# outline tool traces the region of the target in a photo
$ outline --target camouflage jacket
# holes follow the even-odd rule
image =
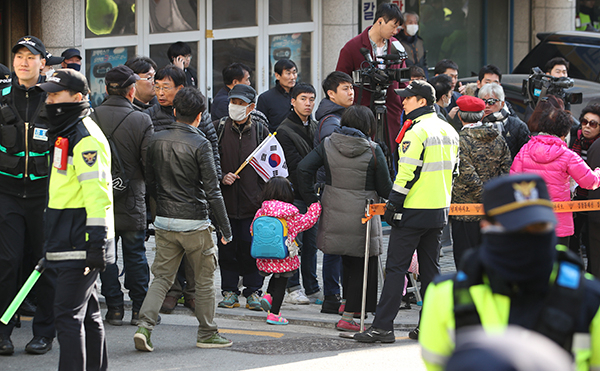
[[[469,203],[482,203],[483,184],[489,179],[509,173],[512,160],[511,154],[506,142],[502,136],[487,123],[476,127],[463,127],[459,134],[460,157],[459,174],[454,180],[452,191],[452,204]],[[457,216],[453,219],[464,221],[480,221],[481,216]]]

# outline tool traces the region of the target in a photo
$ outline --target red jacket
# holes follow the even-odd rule
[[[361,54],[360,49],[364,47],[368,49],[373,56],[371,43],[369,39],[368,32],[370,27],[346,43],[344,47],[341,49],[336,69],[338,71],[344,72],[352,76],[352,72],[359,69],[366,58]],[[400,119],[403,108],[402,104],[402,100],[393,90],[407,85],[405,84],[400,85],[398,82],[393,82],[387,91],[386,105],[388,113],[387,118],[389,133],[389,143],[393,144],[401,126]],[[369,107],[370,105],[371,93],[363,90],[362,98],[360,104]],[[388,42],[388,51],[390,50],[392,41],[397,41],[392,37]],[[355,88],[355,104],[359,93],[359,88]],[[393,68],[405,67],[405,61],[400,65],[394,65]]]

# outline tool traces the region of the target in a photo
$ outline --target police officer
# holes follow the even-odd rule
[[[48,126],[44,105],[45,93],[34,88],[42,79],[39,72],[45,65],[46,50],[44,44],[35,36],[26,36],[21,38],[13,48],[15,77],[11,84],[1,90],[0,109],[0,314],[5,312],[18,290],[19,277],[28,275],[34,267],[25,265],[20,273],[25,255],[30,257],[26,260],[37,262],[43,255],[43,213],[46,203],[47,183],[50,141],[47,134]],[[54,299],[53,271],[48,269],[41,277],[36,286],[38,305],[32,324],[34,338],[26,345],[26,352],[36,354],[43,354],[52,348],[52,343],[55,333],[52,307]],[[10,355],[14,353],[14,347],[10,338],[17,319],[13,318],[7,325],[0,324],[0,355]]]
[[[479,249],[473,249],[465,254],[457,274],[450,277],[438,277],[430,286],[425,297],[421,321],[420,341],[427,370],[441,370],[453,351],[455,342],[461,339],[464,328],[481,325],[486,331],[503,328],[509,323],[543,334],[574,355],[578,370],[598,370],[600,366],[600,315],[598,311],[600,304],[600,282],[583,272],[581,261],[564,246],[555,249],[556,237],[554,231],[556,220],[546,186],[541,177],[533,174],[505,175],[489,181],[484,187],[483,198],[485,217],[481,223],[483,242]]]
[[[385,280],[372,327],[365,331],[354,336],[355,340],[369,343],[377,341],[391,343],[395,341],[393,323],[401,304],[404,278],[410,264],[414,251],[417,250],[421,277],[421,294],[423,295],[427,286],[439,272],[439,257],[442,229],[447,222],[451,196],[452,177],[458,163],[459,136],[452,126],[438,117],[433,106],[436,101],[434,88],[424,80],[413,80],[406,89],[397,89],[396,93],[404,98],[403,103],[407,119],[397,137],[399,159],[398,164],[398,172],[388,199],[384,218],[392,227],[389,241]],[[408,335],[414,339],[418,337],[418,327]]]
[[[46,243],[44,249],[48,266],[56,268],[57,273],[55,306],[56,326],[60,347],[59,370],[107,370],[106,342],[96,289],[96,282],[99,271],[104,270],[107,263],[114,263],[114,230],[111,176],[111,159],[109,145],[102,131],[89,116],[89,102],[83,99],[89,92],[87,81],[81,73],[71,69],[59,69],[39,87],[48,93],[46,109],[49,121],[49,138],[54,145],[52,153],[48,204],[46,214]]]

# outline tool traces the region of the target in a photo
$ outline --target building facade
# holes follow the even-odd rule
[[[51,0],[0,0],[2,35],[0,42],[0,63],[12,64],[10,48],[23,35],[32,34],[41,38],[50,52],[58,56],[64,49],[74,47],[82,52],[84,68],[92,89],[92,104],[101,102],[104,89],[104,74],[112,67],[123,63],[135,54],[150,56],[160,67],[168,63],[166,52],[170,44],[179,41],[187,42],[192,47],[192,65],[198,72],[198,86],[209,98],[222,87],[221,70],[231,62],[243,62],[252,68],[251,84],[261,93],[274,85],[273,65],[278,59],[289,58],[295,61],[299,70],[299,81],[309,82],[318,87],[323,77],[335,68],[340,50],[344,44],[372,22],[375,8],[382,1],[354,0]],[[426,43],[428,66],[433,67],[438,59],[449,58],[458,63],[461,77],[469,76],[484,64],[491,63],[498,65],[504,71],[509,71],[537,42],[535,35],[539,32],[575,30],[575,0],[391,0],[406,10],[420,14],[420,34]]]

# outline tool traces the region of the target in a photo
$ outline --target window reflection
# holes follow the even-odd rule
[[[257,26],[256,5],[256,0],[212,0],[213,10],[213,29],[218,29]]]
[[[99,106],[106,96],[105,85],[105,74],[112,68],[124,64],[127,60],[135,55],[135,46],[123,47],[86,50],[86,75],[89,83],[90,91],[90,101],[93,107]]]
[[[256,38],[242,38],[223,40],[215,40],[213,43],[213,89],[212,96],[225,86],[222,79],[222,73],[223,69],[232,63],[236,62],[245,64],[252,70],[250,71],[252,86],[256,88],[255,80],[256,58]]]
[[[275,87],[275,77],[273,69],[276,62],[281,59],[289,59],[295,62],[298,67],[298,82],[311,82],[311,33],[294,33],[296,34],[274,35],[269,37],[269,69],[270,73],[269,84],[269,88]]]
[[[86,26],[85,31],[85,37],[89,38],[122,35],[136,35],[135,10],[135,0],[86,0],[85,19]]]
[[[198,21],[198,5],[197,0],[151,0],[149,9],[150,11],[150,33],[174,32],[195,30],[199,30]]]
[[[312,21],[311,5],[312,1],[310,0],[269,0],[269,24],[280,24],[304,22],[308,22]]]

